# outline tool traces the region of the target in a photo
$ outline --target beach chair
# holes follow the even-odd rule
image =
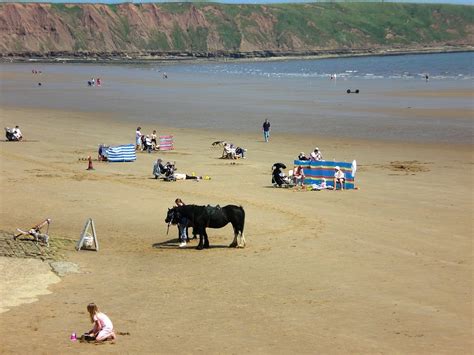
[[[33,241],[37,243],[39,242],[43,243],[47,246],[49,246],[49,235],[47,234],[49,231],[49,226],[51,222],[50,218],[45,219],[45,220],[34,226],[27,231],[22,230],[18,228],[17,227],[17,231],[20,233],[13,236],[15,241],[18,237],[23,236],[33,237]],[[41,233],[41,229],[47,225],[47,229],[45,233]]]

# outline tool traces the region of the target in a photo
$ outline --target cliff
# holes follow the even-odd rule
[[[200,56],[259,56],[330,53],[353,53],[391,49],[403,50],[451,46],[464,47],[474,46],[474,6],[451,5],[386,3],[328,3],[261,5],[232,5],[201,3],[120,4],[116,5],[94,4],[72,4],[6,3],[0,5],[0,48],[3,57],[20,56],[61,57],[121,57],[134,58],[165,55]]]

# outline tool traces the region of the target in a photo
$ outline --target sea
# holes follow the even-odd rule
[[[0,65],[0,106],[5,107],[23,107],[111,113],[119,120],[129,121],[131,126],[142,125],[206,129],[234,132],[260,132],[261,122],[266,118],[271,120],[273,135],[279,132],[337,137],[418,142],[473,143],[474,95],[474,52],[421,54],[310,59],[289,59],[270,61],[205,61],[157,62],[142,64],[81,64],[64,62],[52,63],[4,63]],[[101,87],[88,87],[87,82],[93,78],[101,78]]]

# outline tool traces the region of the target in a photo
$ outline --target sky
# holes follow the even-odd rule
[[[193,2],[188,0],[169,0],[165,1],[149,0],[132,0],[130,1],[118,0],[51,0],[47,1],[43,0],[0,0],[0,3],[11,2],[23,3],[34,2],[59,3],[108,3],[106,4],[127,2],[132,3],[138,3],[153,2],[157,3],[164,2]],[[210,2],[237,4],[259,4],[284,3],[318,2],[319,1],[297,0],[219,0],[217,1],[207,1]],[[474,5],[474,0],[383,0],[386,2],[396,2],[419,3],[439,3],[471,5]],[[362,1],[359,2],[382,2],[382,0],[370,0]],[[322,0],[319,2],[331,2],[331,0]]]

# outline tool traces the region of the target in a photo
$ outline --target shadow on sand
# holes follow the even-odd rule
[[[196,249],[198,241],[193,242],[193,240],[192,240],[184,247],[179,247],[179,240],[176,238],[172,239],[170,239],[166,241],[161,242],[152,244],[153,249],[154,248],[161,249]],[[210,245],[208,249],[221,249],[228,248],[228,246],[226,245]]]

